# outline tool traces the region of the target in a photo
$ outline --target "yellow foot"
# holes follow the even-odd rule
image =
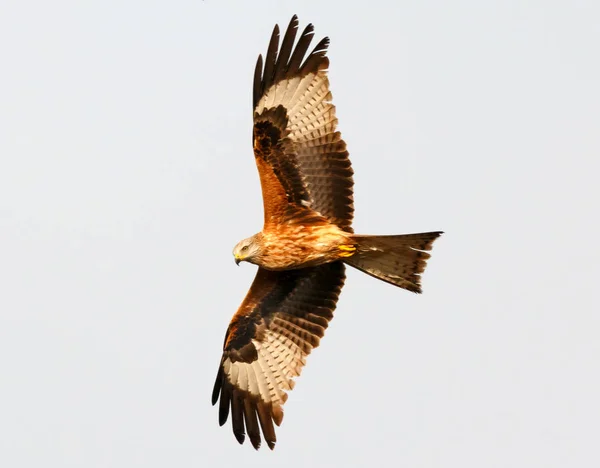
[[[341,252],[339,253],[340,257],[349,257],[353,255],[356,251],[356,246],[352,245],[347,245],[343,244],[338,246],[338,248]]]

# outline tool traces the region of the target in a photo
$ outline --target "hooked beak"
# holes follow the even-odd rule
[[[241,261],[241,258],[239,256],[235,255],[234,257],[236,265],[240,266],[239,265]]]

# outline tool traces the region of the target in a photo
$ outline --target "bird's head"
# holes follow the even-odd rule
[[[256,263],[261,253],[261,245],[257,235],[248,238],[241,241],[237,244],[233,250],[233,254],[236,264],[238,264],[243,261],[247,261],[251,263]]]

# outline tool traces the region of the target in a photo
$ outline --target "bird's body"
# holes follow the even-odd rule
[[[304,223],[300,220],[291,220],[287,223],[275,225],[255,235],[253,239],[261,245],[261,255],[248,261],[268,270],[277,271],[311,267],[348,257],[354,252],[354,245],[352,239],[352,234],[345,232],[335,225],[324,220],[320,223]]]
[[[219,421],[222,426],[231,414],[234,435],[241,444],[247,433],[255,449],[261,445],[261,432],[269,447],[273,448],[276,440],[274,426],[282,423],[283,405],[310,352],[317,346],[332,318],[345,277],[345,265],[349,265],[383,281],[417,293],[421,292],[420,279],[433,242],[442,232],[386,236],[355,235],[353,231],[353,173],[346,145],[339,132],[327,75],[328,60],[325,53],[329,42],[325,37],[305,59],[313,34],[313,25],[308,25],[294,46],[299,21],[294,15],[279,47],[279,27],[274,29],[265,59],[259,56],[254,77],[253,97],[254,111],[253,149],[262,189],[264,208],[264,226],[261,232],[239,242],[233,252],[236,263],[246,261],[259,266],[254,282],[228,327],[212,399],[213,404],[219,403]]]

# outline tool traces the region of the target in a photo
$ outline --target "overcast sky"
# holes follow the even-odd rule
[[[598,219],[600,136],[600,4],[596,1],[463,1],[375,2],[183,1],[21,2],[4,0],[0,9],[0,461],[2,467],[59,467],[372,466],[376,463],[407,467],[579,467],[599,465],[600,256]],[[351,270],[332,323],[289,397],[275,452],[237,445],[229,425],[220,429],[210,398],[226,327],[256,273],[253,265],[236,267],[230,252],[237,241],[262,228],[261,192],[251,149],[251,83],[257,54],[265,52],[275,22],[285,27],[295,12],[303,26],[313,21],[317,37],[330,36],[330,79],[339,122],[355,168],[355,231],[374,235],[443,230],[423,279],[424,295],[417,296]]]

